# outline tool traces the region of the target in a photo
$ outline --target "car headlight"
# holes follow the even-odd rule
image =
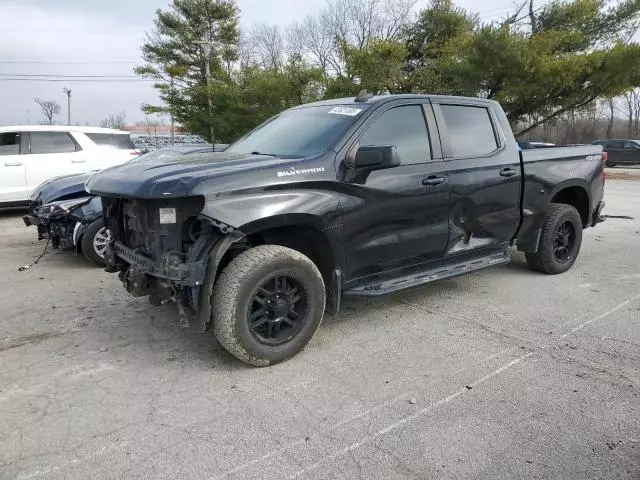
[[[57,201],[46,204],[38,208],[36,213],[40,215],[51,217],[65,215],[90,202],[93,197],[84,197],[82,198],[58,201]]]

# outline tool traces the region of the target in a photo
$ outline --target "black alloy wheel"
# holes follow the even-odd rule
[[[307,312],[307,300],[304,287],[295,279],[282,274],[268,280],[258,287],[251,301],[251,305],[248,311],[248,319],[250,332],[262,344],[273,346],[280,345],[289,341],[302,330]]]
[[[569,221],[565,221],[558,226],[554,240],[554,253],[556,260],[560,263],[566,263],[572,256],[576,241],[576,232],[573,223]]]
[[[233,355],[247,364],[261,367],[275,364],[287,360],[300,352],[312,338],[320,325],[325,310],[326,292],[322,275],[312,260],[298,251],[280,245],[258,245],[239,254],[225,267],[216,281],[211,299],[213,331],[220,344]]]
[[[566,272],[575,262],[581,249],[583,221],[577,209],[572,205],[551,203],[546,214],[542,227],[537,252],[526,252],[527,263],[534,270],[549,274],[558,274]]]

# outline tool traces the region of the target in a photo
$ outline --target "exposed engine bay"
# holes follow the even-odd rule
[[[133,200],[103,197],[103,208],[112,237],[112,242],[106,251],[107,271],[119,272],[119,277],[129,293],[135,296],[149,296],[150,302],[155,305],[176,302],[181,316],[181,323],[187,322],[186,308],[197,314],[204,328],[209,321],[211,309],[209,299],[218,265],[231,246],[241,249],[242,234],[231,226],[199,214],[205,204],[202,196],[167,200]]]

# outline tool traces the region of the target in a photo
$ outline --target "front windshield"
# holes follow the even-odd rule
[[[267,122],[231,146],[227,151],[246,154],[253,153],[266,154],[285,157],[307,157],[322,153],[333,147],[340,137],[362,112],[364,107],[331,105],[325,106],[309,107],[285,111]]]

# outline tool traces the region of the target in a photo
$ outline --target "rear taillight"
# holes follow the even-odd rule
[[[134,150],[132,150],[131,152],[130,150],[130,155],[133,156],[139,156],[140,154],[140,153]]]
[[[602,160],[605,164],[607,162],[608,158],[608,154],[607,152],[603,152],[601,153],[602,159]]]
[[[603,151],[601,154],[603,163],[603,166],[607,166],[606,165],[608,158],[608,153]],[[604,186],[606,179],[606,172],[604,168],[603,167],[602,176],[602,182]]]

